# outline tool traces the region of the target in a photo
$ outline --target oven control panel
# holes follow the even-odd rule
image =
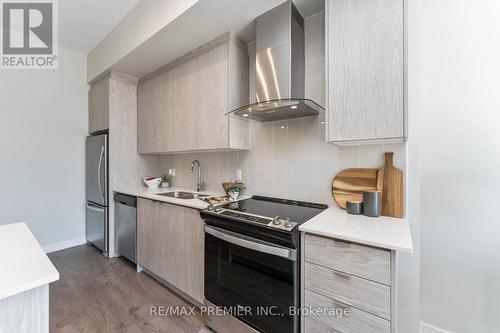
[[[235,220],[242,220],[246,222],[263,225],[276,229],[291,231],[297,224],[296,222],[292,222],[289,218],[285,219],[282,219],[278,216],[271,218],[253,214],[240,212],[222,208],[217,209],[217,206],[212,212],[216,212],[219,216],[223,216]]]

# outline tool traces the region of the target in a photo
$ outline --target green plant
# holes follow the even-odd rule
[[[170,183],[171,179],[171,176],[169,175],[165,175],[161,177],[162,181],[162,183]]]
[[[230,192],[236,192],[240,193],[246,190],[244,183],[238,182],[231,182],[227,187],[227,191]]]

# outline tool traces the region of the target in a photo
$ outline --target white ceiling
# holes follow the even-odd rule
[[[58,2],[59,20],[59,45],[68,49],[85,54],[87,54],[117,25],[140,0],[63,0]]]
[[[58,2],[59,20],[59,43],[61,46],[80,53],[88,54],[141,0],[63,0]],[[299,10],[305,18],[323,10],[324,10],[324,0],[293,0]]]
[[[255,18],[283,2],[284,0],[200,0],[153,36],[115,64],[110,69],[137,77],[142,77],[168,63],[176,58],[189,52],[201,45],[228,31],[251,25]]]
[[[232,30],[243,40],[248,41],[255,37],[255,28],[254,21],[256,17],[278,5],[286,0],[199,0],[197,3],[133,51],[116,63],[111,69],[138,77],[142,77],[180,56],[207,42],[228,30]],[[293,0],[299,10],[304,17],[310,16],[324,9],[324,0]]]

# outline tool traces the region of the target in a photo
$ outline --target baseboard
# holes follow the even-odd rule
[[[48,244],[44,246],[43,245],[43,250],[47,253],[55,252],[61,250],[77,246],[82,245],[86,243],[86,239],[85,237],[81,237],[81,238],[72,239],[60,242]]]
[[[445,330],[431,325],[423,322],[420,322],[420,333],[453,333],[449,331],[447,331]]]

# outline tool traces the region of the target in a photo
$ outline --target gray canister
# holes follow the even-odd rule
[[[358,201],[347,201],[346,204],[346,209],[347,213],[354,215],[361,215],[363,212],[363,203]]]
[[[382,199],[381,192],[379,191],[366,191],[364,192],[363,193],[363,213],[365,216],[374,217],[378,217],[381,215],[382,203]]]

